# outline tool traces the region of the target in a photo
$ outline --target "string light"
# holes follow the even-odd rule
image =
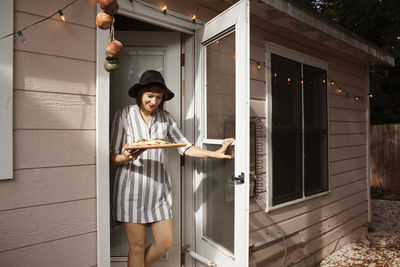
[[[62,11],[63,10],[58,10],[58,13],[61,18],[65,23],[66,21],[65,16],[64,15]]]
[[[18,31],[18,35],[21,39],[21,42],[24,44],[26,44],[26,40],[22,33],[22,31]]]
[[[17,35],[25,45],[26,40],[22,32],[33,26],[38,24],[53,17],[54,15],[58,14],[65,23],[66,21],[65,16],[62,11],[64,10],[79,0],[73,0],[61,9],[59,9],[55,12],[49,16],[38,21],[24,28],[6,35],[0,38],[0,40],[9,37],[13,35]],[[195,14],[193,14],[190,20],[171,14],[167,13],[167,7],[165,4],[162,9],[162,13],[165,15],[170,15],[182,20],[191,21],[192,23],[196,23],[201,25],[204,23],[197,23],[197,18]],[[370,93],[365,96],[358,96],[352,95],[348,92],[345,92],[345,96],[348,97],[352,96],[355,101],[359,101],[367,97],[370,99],[374,96]],[[263,67],[271,70],[271,67],[267,66],[265,63],[257,61],[251,58],[249,59],[257,64],[257,69],[261,69]],[[132,2],[136,2],[141,4],[149,8],[156,9],[155,7],[148,5],[137,0],[129,0]],[[338,95],[342,95],[342,88],[339,87],[336,91]],[[336,83],[332,80],[328,83],[333,86]],[[278,73],[273,73],[272,76],[276,78],[278,75]],[[326,79],[322,79],[322,83],[326,83]],[[288,85],[291,81],[290,77],[288,79]],[[301,84],[304,83],[303,79],[300,80]],[[219,39],[214,43],[219,44]],[[231,58],[235,58],[235,54],[233,54]]]
[[[58,14],[65,23],[65,17],[62,11],[64,10],[79,0],[73,0],[62,8],[60,9],[59,9],[50,15],[31,24],[30,25],[16,31],[3,36],[0,39],[4,39],[14,35],[18,35],[18,37],[20,37],[22,42],[25,43],[26,41],[22,33],[24,31],[30,28],[47,20]]]

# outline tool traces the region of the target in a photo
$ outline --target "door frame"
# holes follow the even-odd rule
[[[97,266],[102,267],[110,267],[110,209],[109,196],[110,192],[109,179],[109,124],[110,78],[109,73],[104,70],[104,49],[108,41],[109,33],[96,27],[96,195],[97,217],[96,215],[97,229]],[[179,17],[188,19],[187,16],[170,11],[167,11],[175,16],[160,16],[160,12],[157,11],[158,7],[146,3],[147,7],[139,4],[133,4],[126,1],[120,1],[119,14],[145,22],[191,35],[186,41],[184,47],[190,50],[194,45],[194,33],[201,25],[180,19]],[[187,60],[185,68],[185,77],[184,90],[182,97],[186,109],[187,95],[193,97],[194,85],[194,61]],[[194,126],[192,120],[186,124],[182,124],[182,128],[186,131],[188,137],[193,138],[192,134]],[[193,116],[194,112],[194,108],[182,114],[182,118]],[[97,5],[97,13],[102,11]],[[188,174],[188,168],[185,168],[185,174]]]

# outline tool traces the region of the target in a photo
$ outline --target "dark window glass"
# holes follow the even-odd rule
[[[302,143],[301,84],[301,63],[272,54],[271,57],[272,102],[272,134],[273,188],[273,205],[275,205],[302,197],[302,151],[301,147]]]
[[[304,64],[303,67],[304,91],[304,166],[305,196],[308,196],[328,190],[328,150],[328,131],[327,108],[327,74],[325,70],[320,69]]]

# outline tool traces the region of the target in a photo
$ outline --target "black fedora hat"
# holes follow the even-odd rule
[[[141,76],[139,82],[134,85],[129,89],[128,94],[130,96],[134,98],[136,98],[138,95],[139,90],[144,86],[152,84],[157,84],[161,85],[161,87],[165,89],[166,95],[165,101],[166,100],[167,101],[173,98],[174,97],[174,93],[170,90],[168,88],[165,84],[165,82],[160,72],[159,72],[155,70],[146,70]]]

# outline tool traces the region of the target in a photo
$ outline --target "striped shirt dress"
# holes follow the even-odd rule
[[[138,159],[116,166],[112,195],[112,215],[114,220],[119,222],[148,223],[164,220],[172,218],[172,198],[171,183],[165,168],[165,149],[148,149],[139,156]],[[171,143],[186,143],[186,146],[178,148],[179,154],[183,155],[185,151],[192,145],[182,133],[173,117],[166,111],[159,109],[153,111],[151,122],[148,126],[141,116],[138,106],[134,105],[130,105],[116,112],[111,128],[110,142],[110,151],[118,154],[122,154],[122,149],[126,143],[131,144],[140,139],[161,138],[165,140],[169,139]]]

